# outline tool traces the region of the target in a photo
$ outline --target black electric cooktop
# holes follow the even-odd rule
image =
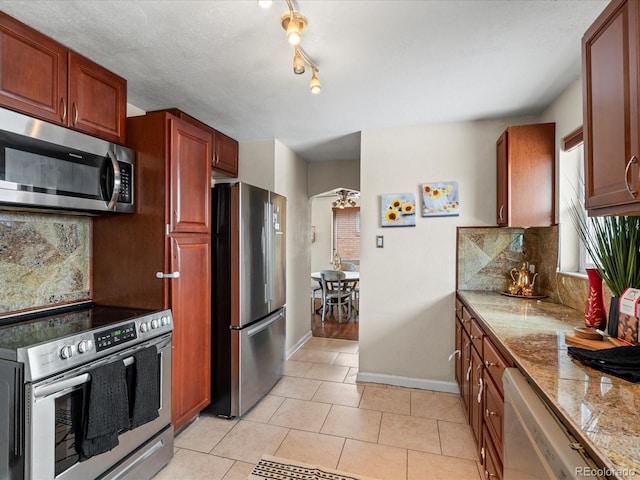
[[[0,319],[0,348],[12,350],[54,340],[60,338],[85,332],[152,313],[152,310],[97,305],[90,302],[56,309],[13,316]]]

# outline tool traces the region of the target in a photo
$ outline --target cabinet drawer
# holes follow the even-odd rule
[[[463,305],[462,308],[462,323],[465,330],[469,335],[471,332],[471,322],[472,318],[473,318],[471,313],[467,308],[467,307]]]
[[[483,338],[485,337],[483,329],[480,326],[473,318],[470,323],[471,323],[470,338],[474,346],[482,358],[483,354]]]
[[[455,360],[455,377],[459,387],[462,392],[462,350],[463,346],[462,342],[463,332],[462,324],[460,320],[456,319],[455,324],[455,346],[454,350],[459,352],[456,355],[454,352]]]
[[[498,452],[502,451],[503,424],[504,410],[504,400],[493,380],[487,375],[484,376],[484,391],[485,401],[483,414],[486,427],[490,434]]]
[[[502,468],[502,464],[497,453],[497,451],[491,440],[487,434],[485,426],[483,438],[483,470],[484,470],[483,474],[485,479],[495,479],[502,480],[503,476]]]
[[[462,312],[463,306],[462,301],[458,298],[456,298],[455,307],[455,313],[457,318],[461,319],[462,317]]]
[[[492,379],[500,392],[503,396],[502,376],[505,368],[511,365],[503,358],[489,338],[486,335],[483,340],[484,348],[484,360],[485,370]]]

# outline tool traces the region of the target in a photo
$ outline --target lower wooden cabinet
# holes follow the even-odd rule
[[[469,416],[471,428],[476,442],[478,454],[481,452],[482,438],[483,414],[483,392],[483,378],[482,373],[483,363],[479,353],[472,346],[471,351],[471,360],[470,383],[469,391],[470,395],[469,402]]]
[[[456,380],[458,384],[466,417],[471,427],[478,450],[478,455],[482,459],[485,477],[502,479],[502,449],[504,405],[502,374],[506,367],[512,366],[512,362],[508,361],[488,335],[487,335],[480,319],[475,316],[471,307],[457,297],[456,304],[455,350],[461,351],[456,356],[460,363],[456,363]]]
[[[211,293],[210,268],[211,263],[210,250],[210,237],[202,235],[171,236],[171,272],[181,272],[180,277],[173,279],[171,283],[171,305],[174,321],[172,360],[172,384],[181,388],[172,388],[172,423],[177,426],[183,425],[210,403],[210,321],[210,297]]]
[[[483,413],[485,426],[493,441],[498,451],[502,452],[503,425],[504,411],[504,400],[491,376],[485,373],[483,380],[484,390],[484,408]]]
[[[483,437],[482,452],[481,456],[483,465],[483,475],[485,479],[495,479],[502,480],[503,476],[503,467],[500,458],[499,452],[493,444],[488,434],[485,430],[485,434]]]

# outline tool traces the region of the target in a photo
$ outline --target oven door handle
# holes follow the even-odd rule
[[[86,373],[53,383],[33,388],[33,396],[36,398],[43,398],[62,391],[84,384],[90,380],[90,373]],[[130,356],[123,360],[125,367],[134,364],[134,357]]]

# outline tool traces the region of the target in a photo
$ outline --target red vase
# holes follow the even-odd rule
[[[601,329],[606,323],[606,313],[604,305],[602,286],[602,280],[597,269],[593,268],[586,268],[589,284],[589,288],[588,297],[585,310],[585,323],[587,327],[596,328]]]

